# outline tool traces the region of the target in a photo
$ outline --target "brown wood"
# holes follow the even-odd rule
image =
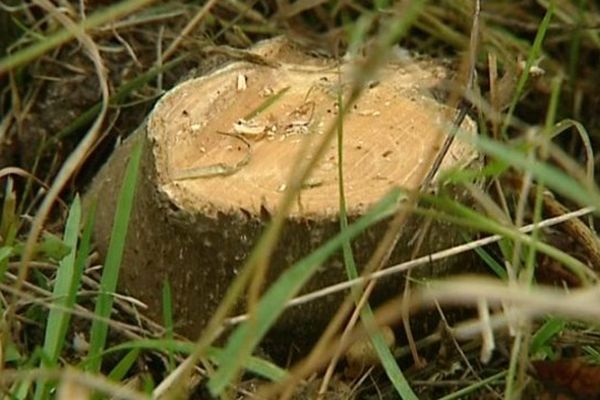
[[[145,141],[144,154],[120,280],[121,288],[149,305],[148,313],[159,321],[161,314],[161,287],[168,277],[173,289],[176,329],[194,338],[207,321],[271,217],[276,212],[292,170],[305,161],[296,155],[306,141],[314,148],[337,117],[337,92],[348,90],[356,62],[346,62],[338,69],[333,61],[311,57],[280,38],[257,45],[253,51],[264,65],[242,61],[232,63],[209,75],[182,83],[161,99],[143,127],[117,150],[92,185],[87,198],[100,197],[96,238],[101,253],[107,248],[117,191],[132,143],[136,139]],[[379,73],[376,80],[365,83],[364,93],[344,120],[344,170],[348,212],[351,219],[356,219],[395,185],[416,189],[429,167],[426,162],[449,128],[452,112],[435,100],[429,91],[446,76],[446,70],[435,63],[391,60]],[[289,215],[270,267],[271,280],[295,261],[305,256],[339,231],[338,211],[337,150],[333,141],[303,188]],[[339,302],[340,296],[330,296],[326,299],[291,309],[276,327],[292,335],[313,335],[328,321]],[[422,253],[445,248],[459,241],[456,228],[435,221]],[[383,222],[361,235],[353,244],[358,266],[364,265],[385,229]],[[344,268],[339,256],[325,264],[306,288],[311,290],[344,280]],[[477,156],[471,147],[456,139],[441,168],[465,166]],[[411,218],[404,230],[404,236],[391,258],[392,263],[407,259],[411,251],[411,241],[421,224],[417,218]],[[418,269],[412,277],[432,277],[460,267],[454,258]],[[375,296],[376,301],[401,293],[402,276],[380,284]],[[277,93],[283,93],[272,105],[254,117],[249,115]],[[475,133],[476,127],[468,118],[462,129]]]

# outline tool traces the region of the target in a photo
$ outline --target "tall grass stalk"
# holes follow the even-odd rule
[[[5,57],[6,58],[0,59],[0,76],[18,67],[26,64],[32,61],[53,49],[75,38],[77,33],[63,27],[63,29],[42,38],[34,44]],[[124,0],[97,12],[87,18],[80,23],[78,27],[80,31],[87,31],[127,15],[153,2],[155,0]]]
[[[60,261],[53,292],[54,303],[67,309],[73,308],[82,272],[76,269],[76,258],[81,216],[81,202],[77,195],[72,204],[66,221],[63,240],[66,245],[70,247],[70,253]],[[49,367],[55,367],[65,343],[66,334],[70,318],[70,314],[65,310],[59,307],[50,309],[46,325],[46,330],[43,349]],[[47,397],[49,386],[44,382],[39,382],[36,389],[35,399],[43,399]]]
[[[407,400],[417,400],[418,398],[411,388],[403,374],[386,342],[380,329],[376,326],[373,312],[369,304],[365,303],[364,307],[360,311],[360,318],[369,333],[369,338],[376,352],[387,375],[400,397]],[[337,145],[338,151],[338,188],[339,200],[340,232],[345,232],[348,228],[348,218],[347,213],[344,180],[344,142],[343,115],[341,111],[343,103],[341,92],[338,92],[338,106],[340,109],[338,113]],[[349,280],[356,279],[359,275],[353,253],[350,240],[348,238],[342,245],[343,258],[347,276]],[[361,294],[365,295],[361,287],[353,287],[352,293],[359,308]],[[332,375],[334,362],[332,362],[327,372]],[[324,384],[329,380],[324,379]],[[324,393],[323,387],[320,393]]]
[[[219,360],[220,367],[208,382],[208,387],[214,395],[220,395],[238,372],[239,362],[233,363],[232,360],[237,357],[241,350],[248,344],[253,348],[257,345],[284,310],[286,303],[298,293],[303,286],[324,262],[338,250],[345,240],[348,240],[358,235],[370,226],[392,214],[398,200],[402,194],[400,190],[393,190],[367,213],[353,224],[349,226],[347,230],[335,236],[316,250],[290,267],[270,287],[262,297],[257,306],[254,326],[245,322],[238,326],[230,336]]]
[[[138,142],[133,147],[119,194],[114,217],[114,221],[100,284],[100,293],[96,301],[95,314],[100,319],[95,319],[92,324],[90,338],[90,347],[86,363],[86,369],[91,372],[100,372],[102,361],[101,355],[106,343],[108,331],[108,324],[102,319],[110,318],[113,304],[113,294],[116,289],[121,263],[122,256],[125,244],[135,191],[144,138],[137,137]]]

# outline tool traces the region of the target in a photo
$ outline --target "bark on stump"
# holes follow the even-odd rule
[[[291,170],[297,166],[296,154],[307,139],[315,146],[337,117],[338,70],[332,61],[309,56],[280,38],[259,44],[253,51],[277,66],[263,66],[243,61],[232,63],[209,75],[188,81],[168,92],[158,103],[146,123],[118,149],[94,181],[87,198],[99,197],[95,235],[101,254],[106,254],[118,191],[133,141],[145,140],[141,169],[120,278],[120,288],[149,305],[148,314],[160,322],[162,310],[161,289],[167,278],[172,288],[175,325],[178,332],[194,339],[206,323],[277,208]],[[344,119],[344,168],[348,215],[351,220],[359,217],[394,185],[414,189],[430,167],[425,161],[449,129],[452,112],[434,100],[430,90],[446,76],[445,69],[431,62],[391,62],[380,70],[376,80],[367,83],[363,95]],[[305,185],[288,218],[270,265],[269,280],[339,232],[337,166],[337,153],[335,140]],[[287,311],[275,328],[289,337],[312,337],[330,320],[342,296],[334,295]],[[457,228],[435,221],[423,246],[422,254],[446,248],[460,241]],[[364,266],[388,225],[381,222],[352,243],[358,267]],[[341,256],[330,259],[305,288],[309,291],[346,279]],[[395,264],[409,258],[420,220],[411,216],[390,261]],[[453,258],[414,270],[413,278],[436,277],[454,271],[465,271],[465,265]],[[461,167],[477,156],[472,148],[456,139],[441,168]],[[374,303],[402,292],[402,276],[380,282],[373,299]],[[353,67],[351,61],[340,66],[342,91],[351,85]],[[276,101],[255,116],[250,115],[269,99]],[[462,130],[476,132],[473,121],[466,119]]]

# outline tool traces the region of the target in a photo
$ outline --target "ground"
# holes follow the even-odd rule
[[[75,390],[64,382],[114,393],[124,382],[131,382],[130,399],[153,391],[191,349],[165,351],[166,347],[189,342],[175,336],[167,313],[161,322],[146,319],[133,301],[119,297],[109,303],[97,293],[110,287],[98,266],[111,263],[84,245],[88,237],[84,215],[69,233],[67,215],[76,216],[75,195],[86,191],[95,175],[113,151],[146,117],[159,97],[180,81],[207,73],[243,54],[233,48],[245,49],[260,40],[282,34],[320,55],[334,58],[359,47],[368,63],[377,61],[377,50],[397,45],[416,58],[434,58],[454,71],[446,87],[439,88],[438,98],[465,108],[478,123],[482,139],[477,146],[487,155],[484,171],[451,176],[476,199],[474,210],[461,208],[441,196],[421,196],[421,212],[464,226],[465,241],[499,233],[503,240],[478,249],[474,256],[488,276],[465,287],[461,281],[415,291],[415,303],[443,298],[443,290],[456,291],[446,302],[457,302],[456,288],[462,288],[459,308],[448,314],[448,325],[431,306],[440,325],[410,337],[398,320],[393,327],[397,338],[390,350],[413,392],[402,387],[403,380],[378,364],[355,372],[345,358],[335,370],[327,391],[330,398],[397,398],[399,392],[406,398],[481,398],[600,398],[598,333],[593,321],[599,316],[585,296],[597,286],[598,248],[594,219],[583,218],[530,234],[533,239],[520,240],[516,227],[600,204],[594,177],[599,127],[598,113],[598,7],[590,2],[482,2],[480,14],[474,13],[476,1],[423,1],[338,2],[217,2],[156,2],[136,9],[135,2],[60,2],[60,9],[45,1],[9,4],[0,8],[0,106],[0,169],[4,189],[0,241],[0,273],[5,274],[2,285],[4,375],[1,388],[19,398],[51,396],[55,381],[32,385],[20,382],[27,373],[51,380],[60,378],[63,390]],[[511,314],[510,302],[522,315],[511,323],[512,330],[496,330],[491,361],[480,361],[490,337],[470,333],[459,321],[469,318],[484,319],[488,309],[496,319]],[[114,16],[104,15],[104,22],[86,28],[93,45],[73,32],[60,42],[52,42],[53,35],[70,21],[100,21],[91,17],[120,5],[134,4],[134,11]],[[70,292],[75,297],[62,303],[58,295],[63,277],[56,273],[72,243],[80,243],[71,265],[86,270]],[[94,128],[97,135],[76,166],[69,169],[54,206],[43,216],[43,200],[59,180],[67,160]],[[89,346],[104,349],[101,322],[91,322],[95,316],[112,318],[106,348],[136,341],[141,349],[122,349],[104,356],[101,368],[86,356]],[[242,397],[258,390],[276,390],[249,372],[232,385]],[[314,398],[324,376],[323,368],[312,368],[318,372],[295,389],[296,398]],[[111,97],[106,113],[102,114],[102,93],[93,53],[94,44],[106,70],[105,81]],[[194,397],[210,398],[205,378],[186,380]],[[70,323],[58,313],[48,316],[48,303],[76,310]],[[472,90],[463,93],[471,54],[477,74]],[[22,51],[44,43],[55,43],[18,58]],[[35,254],[25,248],[33,234],[38,244]],[[472,22],[479,17],[479,35],[471,39]],[[484,191],[468,185],[473,179],[484,180]],[[99,374],[110,377],[114,383],[104,386]],[[285,359],[279,365],[289,372],[295,370]],[[24,275],[23,258],[33,259]],[[53,340],[47,332],[67,332]],[[142,338],[165,341],[142,344]],[[548,246],[535,245],[539,235]],[[34,234],[39,221],[42,234]],[[205,361],[206,374],[213,368]],[[100,126],[92,127],[100,114]],[[489,283],[489,275],[500,277]]]

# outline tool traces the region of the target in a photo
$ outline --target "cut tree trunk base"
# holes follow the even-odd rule
[[[100,252],[105,254],[113,221],[116,198],[132,145],[137,140],[145,141],[139,179],[122,266],[120,289],[149,305],[148,316],[161,321],[163,284],[168,281],[172,287],[175,329],[193,340],[200,333],[275,212],[287,187],[290,174],[307,160],[297,154],[306,145],[309,158],[337,117],[338,92],[348,93],[356,62],[347,62],[338,69],[333,61],[311,57],[280,38],[258,44],[252,51],[272,66],[242,61],[234,62],[209,75],[183,83],[162,97],[145,125],[117,149],[88,192],[87,199],[99,198],[95,236]],[[390,61],[372,82],[366,82],[363,94],[344,119],[344,173],[347,207],[350,220],[358,218],[394,186],[417,189],[450,125],[453,112],[434,100],[429,91],[446,76],[445,69],[431,62]],[[270,265],[269,284],[291,264],[304,257],[339,232],[338,206],[337,149],[334,140],[302,189],[288,216]],[[286,311],[274,330],[285,333],[286,344],[293,338],[314,338],[333,316],[343,296],[335,294]],[[426,254],[460,242],[457,228],[438,221],[433,223],[420,253]],[[388,225],[384,222],[364,232],[352,245],[358,267],[364,267]],[[304,290],[310,291],[345,280],[345,269],[339,255],[325,263]],[[389,262],[396,263],[409,259],[421,221],[411,216],[403,230],[403,235]],[[413,278],[430,278],[457,271],[464,272],[469,266],[454,258],[415,269]],[[441,168],[462,168],[478,157],[472,148],[456,139]],[[403,292],[402,275],[379,283],[373,298],[374,304]],[[466,119],[462,130],[476,133],[474,122]]]

